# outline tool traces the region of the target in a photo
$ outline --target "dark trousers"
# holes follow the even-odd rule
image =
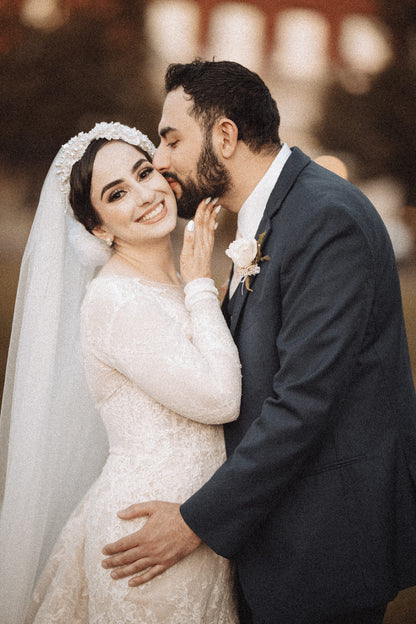
[[[387,605],[387,604],[375,608],[362,610],[348,614],[336,617],[335,619],[324,620],[311,622],[310,624],[382,624]],[[249,608],[240,590],[239,593],[239,612],[240,624],[257,624],[257,622],[253,619]]]
[[[339,616],[335,618],[314,623],[315,624],[382,624],[387,605],[387,604],[375,608],[367,609]]]
[[[309,624],[382,624],[387,607],[387,603],[376,607],[362,610],[339,616],[333,619],[328,619],[312,622]],[[237,581],[237,586],[238,610],[240,624],[262,624],[254,620],[247,602],[246,601],[239,582]]]

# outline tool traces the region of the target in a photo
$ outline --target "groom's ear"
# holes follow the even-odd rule
[[[217,149],[217,153],[220,153],[224,159],[229,159],[234,155],[238,142],[238,129],[235,123],[230,118],[223,117],[216,122],[213,129],[213,143]]]

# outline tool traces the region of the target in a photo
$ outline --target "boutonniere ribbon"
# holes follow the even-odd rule
[[[233,262],[237,273],[241,278],[241,283],[245,285],[248,291],[252,292],[250,285],[250,277],[259,273],[260,269],[259,263],[270,260],[268,255],[262,257],[261,247],[266,231],[259,235],[258,241],[254,238],[250,239],[239,238],[231,243],[225,253]]]

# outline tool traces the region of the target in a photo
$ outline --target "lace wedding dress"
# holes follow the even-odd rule
[[[155,499],[181,503],[204,483],[226,458],[221,423],[237,418],[240,398],[240,367],[236,350],[223,318],[210,279],[193,280],[186,288],[186,300],[183,287],[156,283],[136,278],[106,274],[91,281],[82,309],[82,346],[88,382],[108,433],[110,452],[102,473],[74,512],[64,528],[33,595],[26,622],[70,624],[236,624],[237,620],[233,586],[233,571],[230,563],[203,545],[186,558],[145,585],[137,588],[128,587],[126,579],[115,581],[101,565],[103,546],[140,528],[146,520],[121,521],[116,512],[133,503]]]

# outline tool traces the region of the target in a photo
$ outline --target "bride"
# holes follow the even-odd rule
[[[9,356],[1,420],[3,502],[0,523],[0,597],[3,624],[40,623],[78,624],[95,623],[236,624],[232,565],[202,543],[191,555],[138,589],[113,580],[101,564],[103,545],[141,527],[145,519],[125,522],[116,513],[133,500],[162,499],[177,503],[186,499],[203,484],[226,458],[221,423],[238,418],[241,382],[238,355],[221,312],[210,269],[217,209],[214,201],[203,201],[186,231],[180,260],[181,278],[175,271],[170,235],[176,224],[176,202],[168,183],[151,165],[154,147],[143,133],[117,123],[99,123],[88,133],[79,134],[62,147],[48,173],[22,263]]]

